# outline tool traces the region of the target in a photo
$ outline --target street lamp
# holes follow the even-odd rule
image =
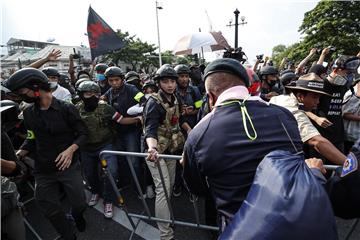
[[[238,26],[240,25],[244,25],[248,23],[246,22],[245,21],[245,16],[241,16],[240,18],[242,22],[240,24],[238,21],[238,17],[240,12],[237,8],[234,12],[235,18],[235,24],[232,24],[232,20],[230,18],[229,25],[225,25],[229,27],[235,26],[235,49],[239,48],[238,47]]]
[[[162,64],[161,52],[160,43],[160,38],[159,25],[158,14],[158,10],[159,10],[163,9],[162,5],[163,4],[157,1],[156,2],[156,12],[157,28],[158,39],[159,53],[159,65],[161,68]]]

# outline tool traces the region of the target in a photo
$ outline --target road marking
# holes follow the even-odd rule
[[[132,219],[135,225],[140,221],[136,229],[135,234],[147,240],[151,240],[160,239],[160,233],[158,229],[147,223],[137,218],[132,217]],[[126,216],[125,212],[117,207],[114,207],[114,211],[113,209],[114,215],[112,219],[112,220],[120,224],[132,232],[132,228],[130,223],[127,217]],[[99,201],[93,208],[97,210],[101,213],[103,214],[103,199],[100,199]],[[88,200],[90,197],[90,192],[86,190],[86,195]]]

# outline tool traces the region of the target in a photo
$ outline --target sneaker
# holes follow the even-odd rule
[[[104,208],[104,214],[105,218],[112,218],[113,216],[113,207],[112,203],[105,203]]]
[[[97,194],[92,194],[89,202],[88,203],[89,206],[92,206],[96,205],[99,199],[99,195]]]
[[[146,193],[146,197],[150,199],[154,198],[155,196],[154,190],[153,189],[151,185],[149,186],[147,186]]]
[[[182,189],[181,185],[177,186],[174,185],[173,190],[173,196],[175,197],[179,197],[182,193]]]

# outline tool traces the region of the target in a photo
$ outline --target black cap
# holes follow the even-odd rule
[[[249,79],[245,68],[241,65],[239,61],[229,58],[223,58],[221,59],[217,59],[212,62],[205,68],[204,75],[204,81],[210,75],[214,73],[221,72],[229,73],[239,77],[245,84],[247,88],[249,85]]]
[[[322,65],[320,64],[316,64],[314,65],[309,69],[308,73],[314,73],[318,75],[319,76],[320,76],[325,73],[326,75],[326,71],[327,72],[325,67]]]

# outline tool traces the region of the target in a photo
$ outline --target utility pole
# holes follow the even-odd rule
[[[248,23],[246,22],[245,21],[245,17],[243,16],[241,16],[241,21],[243,22],[239,23],[238,22],[238,17],[240,13],[240,12],[237,8],[234,12],[235,16],[235,24],[232,24],[232,20],[229,21],[229,25],[225,25],[229,27],[235,26],[235,41],[234,45],[236,50],[238,47],[238,26],[240,25],[244,25]]]
[[[158,10],[164,9],[162,8],[162,4],[157,1],[156,2],[156,12],[157,28],[158,39],[159,53],[159,67],[163,66],[162,65],[161,49],[160,44],[160,38],[159,25],[158,14]]]

